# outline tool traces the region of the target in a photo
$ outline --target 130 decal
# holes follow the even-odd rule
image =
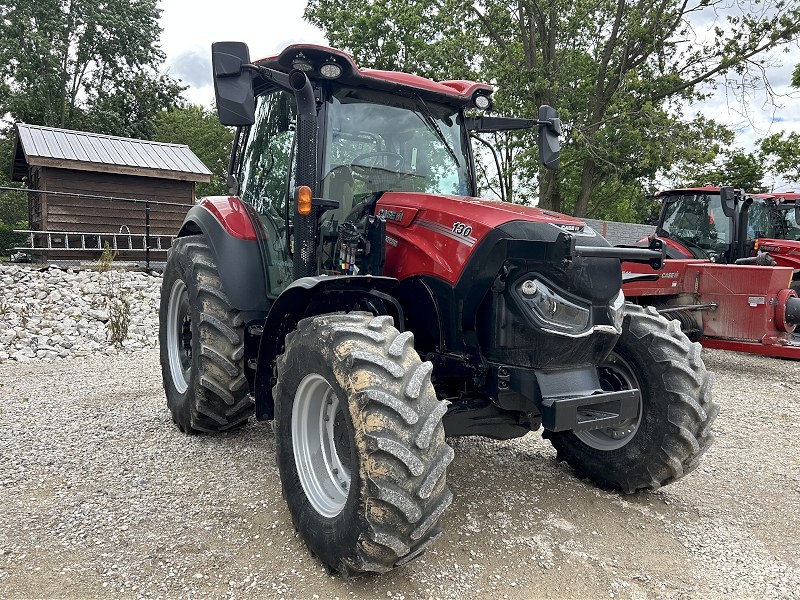
[[[472,232],[472,227],[464,223],[458,222],[453,223],[452,231],[453,233],[464,237],[469,237]]]

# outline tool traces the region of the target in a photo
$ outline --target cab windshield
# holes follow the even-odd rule
[[[362,89],[342,88],[332,94],[328,101],[322,174],[322,197],[340,201],[340,207],[332,217],[341,222],[356,203],[369,193],[387,191],[419,192],[448,195],[474,195],[473,183],[468,156],[468,142],[458,109],[424,100],[415,96],[405,97]]]
[[[683,244],[696,258],[718,260],[729,247],[731,239],[731,220],[724,215],[719,194],[696,193],[670,196],[666,201],[665,214],[662,227],[671,238]]]

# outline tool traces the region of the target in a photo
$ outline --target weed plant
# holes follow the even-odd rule
[[[128,332],[131,321],[131,307],[130,298],[131,292],[124,287],[124,270],[115,268],[113,262],[118,254],[117,250],[112,250],[106,242],[101,256],[97,263],[98,281],[107,311],[109,319],[106,325],[109,331],[109,341],[119,348],[128,337]]]

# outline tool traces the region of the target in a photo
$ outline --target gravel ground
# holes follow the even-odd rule
[[[800,363],[704,349],[707,367],[717,372],[715,399],[723,408],[713,428],[717,439],[697,471],[657,492],[631,496],[599,490],[588,481],[579,481],[537,432],[505,443],[479,438],[451,439],[457,455],[447,474],[455,500],[442,520],[444,534],[421,559],[385,575],[350,581],[328,575],[295,534],[280,489],[274,458],[274,439],[269,424],[253,422],[236,432],[219,436],[183,436],[171,422],[162,389],[156,344],[159,278],[136,273],[111,274],[132,303],[130,337],[120,349],[108,345],[108,282],[91,271],[38,270],[0,265],[0,598],[54,597],[275,598],[532,598],[800,598],[800,470],[798,466]]]
[[[182,435],[170,420],[162,390],[157,349],[147,348],[110,356],[98,353],[82,357],[0,363],[0,598],[44,597],[289,598],[590,598],[800,598],[800,477],[798,466],[800,363],[704,349],[706,365],[717,372],[715,399],[723,408],[713,428],[718,438],[696,472],[656,492],[629,496],[601,491],[588,482],[577,480],[538,433],[503,443],[475,437],[449,440],[457,452],[447,478],[456,499],[442,518],[444,534],[420,560],[385,575],[349,581],[327,574],[295,534],[281,496],[270,425],[253,422],[237,432],[216,437]]]

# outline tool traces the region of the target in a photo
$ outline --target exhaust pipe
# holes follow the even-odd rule
[[[306,185],[311,188],[313,197],[318,196],[317,183],[317,137],[316,102],[310,81],[302,71],[294,70],[289,75],[289,83],[294,91],[297,107],[297,124],[295,156],[296,168],[295,181],[297,187]],[[295,205],[294,212],[294,232],[293,271],[294,279],[316,275],[316,262],[317,213],[313,210],[308,216],[298,213]]]

